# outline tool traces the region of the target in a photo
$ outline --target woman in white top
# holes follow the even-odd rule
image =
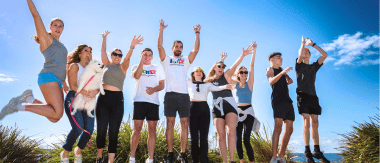
[[[207,103],[207,96],[210,91],[219,91],[225,89],[232,89],[232,86],[229,84],[222,86],[215,86],[211,83],[207,83],[203,82],[205,78],[204,70],[199,67],[195,67],[191,74],[191,81],[188,82],[190,101],[191,101],[190,110],[190,123],[189,128],[190,126],[191,144],[191,153],[193,161],[197,163],[200,161],[202,163],[207,163],[208,161],[207,157],[208,149],[208,136],[210,121],[210,111],[209,107]],[[200,141],[200,148],[198,145],[198,138]]]

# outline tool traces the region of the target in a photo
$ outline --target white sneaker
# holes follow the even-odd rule
[[[75,148],[74,151],[75,158],[74,163],[82,163],[82,154],[78,155],[76,155],[77,151],[77,148]]]
[[[278,158],[275,158],[273,156],[270,162],[271,163],[278,163]]]
[[[286,163],[286,159],[284,157],[282,158],[278,158],[279,163]]]
[[[1,120],[7,115],[18,111],[17,109],[17,105],[22,103],[25,102],[26,102],[27,97],[32,96],[33,98],[32,90],[26,90],[19,96],[11,99],[8,104],[4,106],[0,113],[0,120]]]
[[[148,157],[145,162],[146,163],[153,163],[153,158],[151,161]]]
[[[135,163],[135,158],[130,157],[129,159],[129,163]]]
[[[69,158],[63,158],[63,154],[64,152],[63,150],[60,154],[61,161],[59,162],[62,163],[69,163]]]

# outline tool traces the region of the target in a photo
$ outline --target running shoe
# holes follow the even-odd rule
[[[177,163],[188,163],[187,156],[185,153],[180,153],[180,154],[177,160]]]
[[[153,163],[153,159],[151,162],[149,158],[147,158],[145,162],[146,163]]]
[[[286,159],[284,157],[282,158],[278,158],[278,162],[281,163],[286,163]]]
[[[321,151],[318,152],[314,151],[313,150],[312,156],[317,159],[323,162],[324,163],[330,163],[330,161],[326,159]]]
[[[103,163],[103,158],[96,158],[96,163]]]
[[[129,163],[135,163],[135,159],[132,159],[130,156],[129,161]]]
[[[174,159],[175,161],[174,155],[172,155],[168,154],[168,159],[166,163],[174,163],[175,162]]]
[[[304,156],[306,159],[306,163],[315,163],[315,161],[314,160],[311,152],[306,152],[305,151]]]
[[[63,155],[64,151],[63,151],[60,153],[60,157],[61,159],[60,163],[69,163],[69,158],[64,158]]]
[[[32,96],[33,96],[32,91],[33,90],[26,90],[19,96],[11,99],[8,104],[4,106],[0,113],[0,120],[1,120],[7,115],[18,111],[17,109],[17,105],[22,103],[25,102],[26,102],[27,97]]]
[[[78,148],[75,148],[74,150],[75,158],[74,163],[82,163],[82,154],[78,155],[76,155],[77,151]]]
[[[271,163],[278,163],[278,158],[275,158],[273,156],[270,162]]]

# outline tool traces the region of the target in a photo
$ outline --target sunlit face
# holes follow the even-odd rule
[[[175,47],[172,47],[173,54],[176,56],[181,56],[182,50],[183,50],[183,46],[182,43],[180,43],[176,42],[174,46]]]
[[[92,61],[92,49],[90,47],[86,47],[82,49],[79,55],[79,58],[82,60],[84,60],[88,63],[91,59]]]
[[[143,64],[146,65],[150,65],[153,58],[152,53],[151,51],[144,51],[142,55],[141,56],[143,60]]]
[[[223,75],[225,67],[225,65],[215,65],[217,66],[213,66],[215,67],[213,68],[215,72],[215,74],[217,77]]]
[[[201,79],[203,77],[203,73],[201,69],[197,69],[194,73],[194,77],[199,77]]]
[[[309,51],[305,49],[303,51],[303,55],[302,59],[305,61],[309,61],[311,55]]]
[[[54,37],[60,37],[61,33],[62,35],[63,30],[64,26],[63,28],[63,23],[61,21],[57,20],[55,22],[54,20],[50,26],[51,34]]]
[[[282,64],[282,62],[283,60],[281,55],[277,55],[273,57],[272,56],[271,61],[272,61],[274,65],[281,66]]]
[[[242,68],[239,70],[238,69],[237,76],[238,77],[240,78],[240,81],[246,81],[248,74],[248,70],[244,67]]]
[[[122,57],[118,56],[120,55],[116,56],[112,54],[111,55],[111,63],[114,64],[120,64],[121,62]],[[117,51],[119,50],[115,51],[112,53],[121,54],[122,54],[121,51]]]

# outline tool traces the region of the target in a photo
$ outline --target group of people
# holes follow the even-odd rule
[[[242,141],[244,143],[249,161],[254,163],[254,154],[250,141],[252,130],[257,131],[259,122],[255,114],[251,103],[254,79],[254,65],[257,45],[254,41],[246,48],[232,66],[227,69],[224,61],[228,55],[223,52],[220,61],[215,62],[207,76],[202,68],[198,67],[194,68],[189,79],[187,73],[198,53],[200,45],[199,37],[201,26],[196,24],[193,28],[195,35],[194,48],[187,57],[182,55],[183,45],[181,41],[174,41],[171,48],[173,56],[167,55],[163,47],[163,32],[167,25],[160,19],[158,42],[159,58],[163,68],[151,63],[153,56],[153,51],[148,48],[142,49],[140,62],[132,67],[131,72],[136,84],[133,97],[133,114],[134,126],[131,141],[131,149],[130,162],[135,162],[135,155],[144,119],[147,121],[149,134],[147,142],[149,157],[145,162],[152,163],[156,141],[156,126],[159,119],[159,92],[166,87],[166,91],[164,99],[164,113],[167,119],[166,134],[168,149],[167,163],[171,163],[175,161],[173,149],[175,117],[178,111],[181,126],[180,135],[181,149],[177,161],[184,163],[188,162],[186,152],[188,137],[188,129],[190,129],[191,145],[191,154],[193,162],[208,163],[208,138],[210,119],[210,108],[207,103],[208,92],[212,92],[213,98],[212,115],[218,138],[218,144],[224,163],[228,162],[228,154],[230,158],[230,162],[234,162],[234,154],[236,148],[240,161],[244,163]],[[85,111],[79,111],[75,114],[73,119],[70,112],[70,104],[77,92],[94,99],[100,90],[85,90],[77,91],[80,78],[85,68],[92,59],[92,48],[84,44],[78,45],[76,49],[68,55],[67,49],[59,40],[65,25],[62,20],[58,18],[52,19],[49,27],[51,31],[46,31],[41,18],[32,0],[26,0],[33,18],[37,32],[35,39],[40,46],[40,50],[45,58],[44,66],[38,76],[38,83],[46,103],[34,98],[31,90],[27,90],[17,97],[11,99],[9,103],[3,108],[0,114],[0,121],[6,115],[19,111],[29,111],[43,116],[53,123],[59,121],[65,111],[71,124],[72,128],[68,135],[61,154],[61,162],[67,163],[69,153],[72,149],[76,139],[80,136],[77,146],[74,150],[76,163],[82,162],[81,152],[89,141],[94,128],[94,118],[89,117]],[[101,62],[105,67],[102,80],[105,93],[98,96],[96,108],[97,130],[97,162],[102,163],[107,131],[109,136],[108,151],[108,162],[113,163],[117,151],[118,135],[124,112],[123,85],[134,48],[144,40],[142,36],[134,37],[124,59],[122,50],[114,48],[108,57],[106,49],[107,36],[111,32],[107,31],[102,34]],[[302,37],[301,47],[296,61],[297,83],[297,105],[303,120],[303,134],[305,145],[305,155],[307,162],[314,162],[313,157],[329,163],[319,148],[318,117],[321,113],[321,109],[315,89],[316,74],[326,58],[328,54],[309,39]],[[293,130],[293,122],[295,118],[294,110],[287,86],[294,82],[287,74],[293,67],[281,68],[282,60],[281,53],[276,52],[269,55],[270,66],[266,72],[269,83],[273,90],[271,97],[275,124],[272,140],[272,149],[273,153],[271,163],[285,163],[285,151]],[[310,65],[309,60],[311,55],[310,51],[305,45],[311,46],[321,53],[321,57],[315,62]],[[244,58],[252,54],[249,68],[242,66],[238,67]],[[310,139],[310,123],[312,137],[314,144],[314,153],[310,151],[309,143]],[[281,142],[281,147],[277,153],[279,140],[283,123],[285,130]],[[80,127],[90,132],[90,134],[82,131]],[[67,92],[65,100],[63,92]],[[236,89],[235,95],[231,92]]]

